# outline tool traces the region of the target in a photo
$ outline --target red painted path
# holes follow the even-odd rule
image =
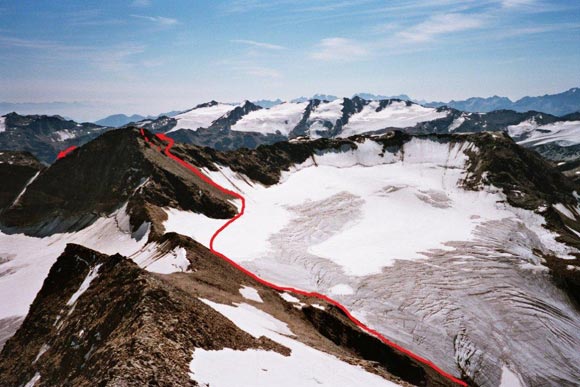
[[[65,157],[71,152],[77,148],[78,147],[73,145],[66,149],[58,153],[57,158],[57,160]]]
[[[227,189],[216,183],[195,167],[176,156],[172,154],[170,150],[174,144],[174,140],[163,134],[155,135],[161,140],[167,143],[164,152],[167,156],[192,172],[208,184],[229,195],[241,201],[241,209],[237,215],[230,219],[215,232],[210,241],[210,249],[212,253],[226,261],[233,266],[261,284],[282,292],[287,292],[320,299],[339,308],[351,321],[364,331],[372,335],[388,346],[394,348],[421,363],[425,364],[444,377],[457,384],[463,386],[468,386],[465,382],[444,371],[438,367],[432,362],[415,354],[399,345],[389,340],[377,331],[367,326],[354,317],[343,305],[327,296],[316,292],[311,292],[293,288],[280,286],[261,278],[243,267],[218,251],[214,249],[214,243],[219,234],[244,214],[245,206],[245,198],[238,193]],[[149,140],[145,135],[142,128],[141,133],[149,144]]]

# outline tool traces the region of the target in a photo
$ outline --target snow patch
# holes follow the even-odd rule
[[[503,366],[502,369],[502,373],[501,377],[500,386],[498,387],[523,387],[524,385],[522,382],[520,377],[505,366]]]
[[[238,386],[268,387],[273,386],[310,386],[314,387],[322,385],[335,386],[370,386],[394,387],[398,385],[366,371],[361,367],[348,364],[333,356],[312,348],[292,338],[293,334],[285,323],[262,311],[247,304],[241,304],[233,306],[220,304],[201,299],[205,303],[229,319],[240,328],[256,338],[265,336],[291,350],[290,356],[284,356],[276,352],[252,349],[240,351],[227,348],[215,351],[210,351],[199,348],[194,351],[190,367],[190,377],[199,383],[217,387]],[[224,372],[222,364],[228,364],[228,372]]]
[[[6,131],[6,126],[5,124],[6,118],[2,116],[0,116],[0,133]]]
[[[240,294],[245,298],[254,301],[261,303],[263,303],[263,301],[259,294],[257,290],[251,287],[246,286],[242,286],[239,290]]]
[[[286,301],[292,303],[300,303],[300,300],[294,296],[288,293],[279,293],[280,297],[284,299]]]
[[[455,119],[454,120],[450,125],[448,128],[448,131],[451,132],[460,127],[465,121],[465,117],[466,116],[462,115],[461,116]]]
[[[39,350],[39,351],[33,362],[34,365],[46,351],[48,351],[49,348],[50,350],[50,346],[46,344],[43,344]]]
[[[10,207],[12,207],[17,204],[20,199],[26,191],[28,187],[39,175],[41,171],[38,171],[25,185],[21,192],[19,193],[13,202]]]
[[[76,137],[76,133],[65,129],[66,130],[62,130],[54,132],[54,136],[56,137],[56,141],[62,142],[70,139],[74,139]]]
[[[40,380],[41,376],[37,371],[35,374],[23,387],[34,387],[39,380]]]
[[[164,254],[159,252],[159,245],[155,243],[151,243],[142,250],[131,256],[130,258],[142,268],[148,271],[163,274],[168,274],[180,272],[187,272],[189,269],[190,263],[187,257],[186,251],[183,247],[178,247]]]
[[[92,268],[91,268],[89,272],[81,284],[79,288],[71,297],[67,302],[68,306],[75,304],[79,297],[89,288],[92,281],[98,276],[98,272],[102,264],[99,264]]]
[[[566,207],[563,204],[559,203],[552,206],[559,212],[567,217],[572,220],[575,220],[575,215]]]

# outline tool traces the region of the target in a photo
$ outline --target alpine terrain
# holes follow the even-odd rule
[[[500,386],[577,385],[579,372],[580,302],[580,214],[577,183],[562,173],[556,164],[515,143],[509,130],[462,132],[459,128],[428,132],[437,120],[457,121],[452,110],[432,109],[397,100],[376,104],[356,99],[359,111],[327,128],[337,111],[330,102],[318,102],[306,119],[299,115],[314,102],[280,108],[282,117],[295,108],[295,121],[288,121],[247,103],[237,106],[211,103],[175,117],[176,126],[155,127],[159,122],[107,131],[49,165],[41,164],[31,153],[5,150],[0,155],[0,243],[0,386],[108,385],[231,385]],[[236,124],[246,132],[282,137],[278,143],[225,151],[172,140],[171,133],[232,132]],[[538,126],[571,122],[544,115],[545,120],[525,133],[547,134]],[[394,130],[394,121],[414,124],[413,129]],[[481,120],[465,115],[465,122],[475,128]],[[204,129],[174,129],[180,125]]]

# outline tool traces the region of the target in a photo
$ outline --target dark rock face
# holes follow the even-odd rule
[[[69,245],[51,270],[20,329],[6,344],[0,356],[0,386],[23,385],[38,372],[41,376],[39,386],[71,385],[92,386],[96,380],[103,386],[134,385],[196,385],[188,375],[188,365],[195,348],[213,349],[232,348],[239,349],[258,348],[288,353],[283,347],[264,338],[255,339],[208,306],[167,282],[141,269],[131,261],[118,255],[109,257],[77,245]],[[89,285],[76,301],[72,298],[89,276],[94,276]]]
[[[482,182],[484,173],[487,173],[487,182],[502,189],[511,205],[535,211],[540,205],[563,203],[575,205],[576,200],[571,193],[579,187],[555,168],[553,164],[539,156],[536,152],[519,146],[504,133],[491,134],[487,132],[469,138],[478,146],[479,154],[470,155],[471,164],[468,170],[471,174],[466,182],[466,187],[475,187]]]
[[[79,124],[73,121],[66,120],[58,116],[35,115],[23,116],[13,113],[4,115],[6,130],[0,133],[0,149],[7,150],[28,151],[44,163],[52,163],[59,152],[68,148],[73,145],[80,146],[95,138],[107,130],[108,128],[90,123]]]
[[[127,202],[129,212],[143,215],[131,218],[136,230],[144,221],[150,221],[144,214],[148,212],[145,208],[148,202],[160,207],[171,206],[204,213],[211,217],[224,218],[233,216],[235,209],[220,192],[204,184],[194,175],[163,155],[160,150],[164,145],[152,136],[151,146],[145,143],[138,130],[123,129],[108,132],[94,141],[74,151],[45,170],[31,183],[17,204],[6,210],[0,215],[0,222],[5,232],[20,232],[40,236],[81,229],[95,221],[98,217],[109,214]]]
[[[0,213],[9,206],[13,204],[15,200],[25,187],[28,182],[44,167],[33,155],[28,152],[6,151],[0,151],[0,183],[3,187],[0,191]]]

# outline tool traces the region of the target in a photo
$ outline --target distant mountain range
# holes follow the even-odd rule
[[[11,113],[0,117],[0,150],[28,151],[45,163],[52,163],[58,153],[72,146],[80,146],[112,128],[127,125],[139,126],[156,133],[163,133],[180,142],[212,147],[218,150],[231,150],[241,148],[254,148],[260,145],[302,138],[345,138],[356,135],[369,134],[379,134],[394,130],[401,130],[410,134],[491,132],[505,132],[522,145],[533,148],[549,159],[561,161],[570,161],[580,157],[580,114],[574,113],[563,116],[558,116],[534,111],[524,112],[502,109],[484,113],[471,113],[474,103],[461,110],[447,106],[431,107],[400,99],[370,99],[382,96],[366,95],[369,99],[359,97],[334,99],[327,95],[318,95],[321,99],[281,103],[265,108],[249,101],[238,104],[233,104],[210,101],[175,115],[171,112],[157,118],[144,118],[139,115],[115,115],[99,121],[100,125],[87,123],[81,124],[58,116],[22,115]],[[528,99],[528,104],[538,104],[538,99]],[[563,94],[576,95],[574,89]],[[558,100],[555,96],[549,96],[545,99]]]
[[[172,112],[162,113],[156,116],[143,116],[138,114],[134,114],[130,116],[123,114],[117,114],[111,115],[99,120],[93,122],[98,125],[110,127],[120,127],[128,124],[134,122],[141,121],[147,119],[155,119],[162,116],[166,116],[170,117],[180,113],[180,111],[170,111]]]
[[[374,100],[397,99],[415,102],[428,107],[440,107],[445,106],[466,112],[483,113],[490,112],[496,110],[513,110],[519,112],[535,111],[549,114],[557,116],[561,116],[580,111],[580,88],[572,88],[564,92],[556,94],[531,97],[527,96],[516,101],[513,101],[506,97],[494,96],[488,98],[474,97],[464,100],[453,100],[446,102],[431,102],[414,99],[405,94],[389,96],[361,92],[352,96],[367,100]],[[291,100],[290,102],[303,102],[313,99],[318,99],[322,101],[333,101],[340,98],[334,95],[316,94],[310,98],[302,97]],[[277,105],[283,102],[280,98],[275,100],[265,100],[253,101],[256,105],[267,108]]]
[[[470,98],[466,100],[443,102],[432,102],[426,103],[423,105],[433,107],[448,106],[459,110],[471,112],[488,112],[496,110],[505,109],[513,110],[519,112],[535,111],[560,116],[580,111],[580,88],[572,88],[562,93],[532,97],[525,97],[520,99],[515,102],[506,97],[495,96],[487,98]]]

